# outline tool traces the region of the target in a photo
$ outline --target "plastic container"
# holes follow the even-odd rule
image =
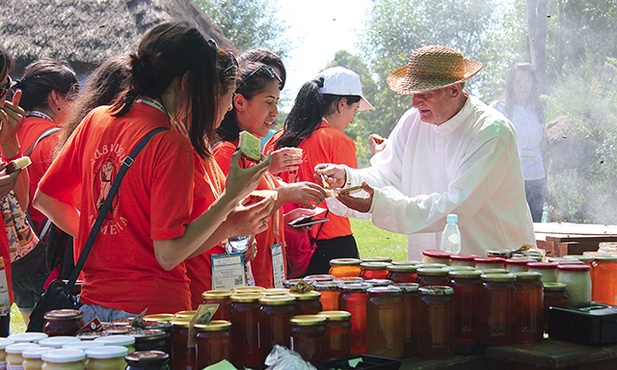
[[[360,264],[361,268],[360,277],[365,280],[376,279],[386,279],[388,272],[387,267],[391,264],[388,262],[364,262]]]
[[[120,346],[103,346],[87,349],[85,351],[87,360],[86,361],[86,366],[87,370],[125,370],[127,365],[125,358],[128,354],[126,347]]]
[[[513,329],[514,325],[515,315],[514,309],[515,291],[514,282],[516,278],[513,274],[491,274],[489,275],[482,275],[483,287],[480,304],[478,306],[478,332],[477,337],[482,344],[490,346],[492,345],[499,346],[510,345],[514,343]]]
[[[440,247],[439,249],[447,253],[454,254],[460,253],[461,249],[461,235],[460,231],[458,227],[458,214],[448,214],[446,218],[446,224],[442,233],[441,238]]]
[[[528,271],[527,263],[533,263],[536,261],[535,260],[528,258],[512,258],[505,261],[506,265],[506,269],[511,273],[525,272],[529,272]]]
[[[422,252],[423,255],[422,264],[438,263],[448,265],[450,264],[450,258],[451,254],[440,250],[429,249]]]
[[[251,368],[255,368],[261,365],[261,356],[258,345],[259,341],[259,326],[260,294],[250,293],[252,294],[236,294],[231,297],[230,315],[232,324],[231,331],[232,344],[231,360],[234,365],[240,368],[246,367]]]
[[[612,305],[617,305],[617,255],[613,256],[599,256],[593,261],[592,278],[592,301]]]
[[[204,303],[209,304],[218,304],[219,306],[212,318],[212,320],[230,320],[230,308],[231,302],[230,298],[233,292],[229,290],[210,290],[202,293],[202,298],[204,299]]]
[[[366,353],[366,303],[368,299],[368,289],[372,288],[371,284],[363,283],[356,284],[345,284],[340,287],[339,306],[340,309],[351,313],[351,320],[350,318],[351,328],[350,353],[356,355]]]
[[[47,312],[44,316],[45,320],[46,320],[43,328],[43,332],[50,336],[75,336],[80,329],[84,326],[83,318],[84,314],[80,310],[64,309],[59,310],[54,310]]]
[[[223,360],[231,360],[231,350],[232,346],[231,335],[231,329],[232,325],[229,321],[221,320],[213,320],[206,324],[195,324],[196,335],[196,349],[195,347],[197,369],[202,369],[206,367],[217,363]]]
[[[290,318],[291,332],[291,349],[301,355],[304,360],[314,364],[321,362],[325,359],[325,328],[326,318],[318,315],[298,315]]]
[[[62,348],[65,344],[72,343],[76,343],[80,342],[80,339],[73,336],[57,336],[55,337],[51,337],[45,338],[39,341],[39,346],[43,347],[47,347],[57,349]]]
[[[41,370],[43,364],[42,355],[54,349],[47,347],[32,347],[34,348],[24,350],[22,353],[23,362],[22,365],[24,370]],[[6,363],[5,366],[3,369],[6,369]]]
[[[23,351],[30,349],[36,348],[40,348],[37,344],[26,342],[16,343],[8,345],[5,349],[6,357],[6,363],[7,369],[21,369],[24,360],[22,356]]]
[[[574,264],[576,265],[558,265],[557,282],[565,283],[568,296],[568,306],[575,307],[580,307],[589,305],[591,298],[591,278],[590,274],[591,268],[585,264],[580,265]]]
[[[375,287],[368,290],[369,297],[366,304],[367,349],[367,353],[372,355],[396,358],[401,358],[404,354],[404,341],[405,335],[404,324],[404,308],[402,298],[402,289],[390,286],[388,287]]]
[[[475,270],[483,271],[489,269],[505,269],[505,259],[498,257],[479,257],[474,259],[475,265]]]
[[[419,288],[420,300],[419,308],[418,349],[418,353],[420,357],[428,359],[441,359],[453,356],[455,351],[455,313],[454,290],[448,286],[426,286]]]
[[[353,258],[340,258],[336,259],[329,260],[330,267],[329,274],[337,278],[346,277],[356,277],[360,276],[361,269],[360,265],[362,262],[362,260]]]
[[[15,343],[33,343],[37,344],[40,340],[48,337],[48,335],[44,333],[36,332],[27,332],[25,333],[19,333],[10,335],[7,339],[11,340]]]
[[[329,360],[348,357],[350,353],[350,345],[351,325],[350,321],[351,317],[351,313],[338,310],[340,311],[323,311],[317,314],[326,318],[324,340],[324,359]]]
[[[475,263],[474,259],[479,257],[478,255],[470,254],[455,254],[450,256],[450,266],[467,266],[475,268]]]
[[[542,274],[542,278],[541,279],[542,283],[557,282],[557,269],[558,263],[542,262],[527,263],[528,272],[538,272]]]
[[[543,285],[541,281],[542,274],[535,272],[521,272],[513,274],[516,276],[515,286],[516,290],[515,311],[514,342],[524,344],[539,343],[543,338],[545,314],[544,316],[543,289]]]
[[[135,352],[135,346],[134,348],[135,341],[135,337],[128,335],[115,335],[111,336],[104,336],[94,339],[94,343],[100,343],[106,345],[112,345],[123,346],[127,348],[129,354]]]
[[[85,354],[82,350],[68,349],[56,349],[42,355],[43,364],[41,368],[43,370],[85,370]]]
[[[7,355],[5,350],[7,346],[8,346],[15,343],[14,340],[6,338],[0,338],[0,369],[6,369],[6,357]]]

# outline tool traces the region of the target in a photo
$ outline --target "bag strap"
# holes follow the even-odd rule
[[[84,265],[87,257],[91,250],[94,242],[99,232],[103,222],[108,212],[112,202],[119,188],[121,182],[127,170],[133,163],[136,157],[154,135],[168,128],[159,127],[149,132],[137,145],[123,161],[120,169],[102,206],[92,229],[89,234],[86,242],[78,260],[72,271],[68,282],[65,288],[65,293],[69,294],[73,288]]]
[[[39,137],[34,143],[24,154],[24,156],[30,156],[39,142],[48,137],[54,133],[62,129],[58,127],[54,127],[49,129],[42,133]]]

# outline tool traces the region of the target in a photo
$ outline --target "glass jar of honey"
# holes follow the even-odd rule
[[[196,333],[195,348],[197,369],[202,369],[206,367],[217,363],[223,360],[231,360],[231,351],[232,345],[230,332],[232,325],[229,321],[221,320],[213,320],[206,324],[195,324]]]
[[[557,282],[557,269],[558,263],[542,262],[533,262],[527,264],[528,272],[538,272],[542,274],[541,282],[545,283],[552,282]]]
[[[265,289],[264,287],[256,286],[239,286],[241,287],[236,287],[232,289],[232,293],[236,294],[251,293],[259,293],[261,294]]]
[[[210,290],[202,293],[202,298],[204,299],[204,303],[209,304],[218,304],[219,306],[215,313],[212,317],[212,320],[230,320],[229,314],[231,302],[230,298],[233,292],[229,290]]]
[[[263,296],[274,296],[289,295],[289,289],[285,288],[267,288],[269,289],[265,289],[262,293]]]
[[[124,357],[128,355],[128,350],[122,346],[99,346],[101,347],[96,347],[85,350],[86,356],[86,366],[87,370],[122,370],[126,369],[127,364]]]
[[[592,301],[612,305],[617,305],[617,256],[597,256],[593,262],[592,277]]]
[[[192,319],[195,315],[197,311],[195,310],[185,310],[177,312],[174,314],[176,318],[173,320],[182,319],[180,320],[188,319]]]
[[[171,368],[176,369],[182,369],[193,370],[197,369],[196,364],[196,357],[195,348],[188,346],[189,342],[189,332],[190,318],[183,319],[178,319],[171,321],[172,325],[172,343],[171,364]]]
[[[591,300],[591,278],[590,274],[591,268],[584,264],[568,264],[566,265],[558,265],[557,270],[557,282],[564,283],[566,284],[566,290],[568,294],[568,306],[575,307],[581,307],[589,304]]]
[[[445,286],[449,286],[449,270],[446,268],[429,268],[421,267],[417,269],[417,278],[416,282],[421,286],[419,287],[432,285]]]
[[[160,330],[164,332],[164,345],[162,351],[167,353],[171,353],[172,339],[172,325],[170,321],[152,321],[144,319],[143,326],[144,329],[153,329]]]
[[[481,296],[483,287],[481,279],[481,271],[449,271],[450,285],[454,290],[455,312],[455,333],[454,337],[456,343],[455,352],[459,354],[468,354],[475,353],[479,350],[476,341],[475,335],[477,323],[477,315],[478,307],[481,302]]]
[[[324,360],[331,360],[348,357],[350,353],[350,345],[351,325],[350,321],[351,317],[351,312],[337,310],[339,311],[323,311],[318,313],[318,315],[326,318],[324,342]]]
[[[356,355],[366,353],[366,304],[368,297],[367,290],[373,287],[369,284],[363,283],[356,283],[354,284],[345,284],[340,287],[339,306],[340,310],[350,312],[352,316],[350,320],[351,326],[351,330],[350,353]]]
[[[450,266],[467,266],[476,268],[475,267],[475,263],[474,259],[480,256],[472,254],[452,254],[454,255],[450,255]]]
[[[360,264],[361,268],[360,277],[365,280],[376,279],[386,279],[388,272],[387,267],[391,264],[387,262],[364,262]]]
[[[516,292],[515,309],[514,343],[526,344],[537,343],[543,339],[544,327],[544,319],[543,286],[541,280],[542,274],[535,272],[520,272],[513,274],[516,276],[515,285]]]
[[[454,289],[448,286],[426,286],[419,288],[420,299],[419,306],[419,318],[418,339],[418,353],[420,357],[428,359],[438,359],[447,358],[453,356],[455,351],[455,312]]]
[[[169,370],[168,362],[169,360],[169,355],[166,353],[158,351],[148,351],[144,352],[135,352],[126,356],[125,359],[128,364],[125,370]]]
[[[404,324],[405,330],[404,357],[409,357],[417,355],[417,348],[419,320],[419,314],[418,310],[419,298],[418,290],[419,286],[417,283],[399,283],[394,285],[402,290],[402,297],[404,309]]]
[[[83,351],[74,349],[55,349],[55,350],[47,352],[41,356],[43,363],[41,369],[44,370],[85,370],[85,354]]]
[[[290,296],[281,296],[277,297],[262,297],[259,301],[261,305],[259,316],[259,327],[260,339],[259,344],[261,355],[260,363],[264,363],[267,356],[271,351],[275,344],[281,345],[290,348],[290,337],[291,329],[289,320],[295,315],[295,298]]]
[[[356,277],[360,276],[361,269],[360,264],[363,262],[359,259],[351,258],[340,258],[336,259],[329,260],[330,267],[329,274],[336,278],[347,277]]]
[[[82,319],[84,315],[82,311],[70,309],[62,309],[58,310],[54,310],[47,312],[44,316],[46,321],[43,328],[43,332],[49,336],[75,336],[79,330],[83,327],[84,324]]]
[[[320,300],[323,310],[338,310],[338,298],[340,293],[339,290],[340,282],[330,281],[332,282],[322,282],[313,284],[313,288],[321,294]]]
[[[475,269],[481,271],[492,269],[505,269],[505,259],[498,257],[478,257],[474,259],[475,265]]]
[[[372,355],[396,358],[401,358],[404,354],[404,342],[405,336],[404,321],[404,308],[402,298],[402,289],[390,286],[388,287],[373,287],[368,290],[369,297],[366,304],[366,323],[367,353]]]
[[[512,274],[491,274],[487,275],[482,275],[483,287],[481,295],[481,301],[478,307],[478,337],[481,343],[489,346],[494,345],[499,346],[510,345],[514,343],[513,330],[515,317],[514,312],[515,289],[514,284],[516,277]]]
[[[545,316],[544,330],[548,332],[548,325],[549,307],[567,307],[568,296],[566,290],[566,284],[562,283],[553,282],[553,283],[543,283],[544,293],[544,318]]]
[[[155,329],[133,329],[127,333],[135,338],[135,342],[134,346],[136,351],[148,351],[153,350],[164,351],[166,347],[166,334],[163,330]]]
[[[324,357],[325,323],[327,318],[316,315],[298,315],[290,318],[291,332],[291,349],[301,355],[304,360],[315,364],[323,361]]]
[[[321,300],[321,293],[318,291],[310,291],[305,293],[291,293],[290,295],[296,299],[295,304],[295,311],[297,315],[313,315],[318,313],[323,310]]]
[[[450,264],[450,258],[451,254],[440,250],[430,249],[422,251],[423,256],[422,264],[429,264],[436,263],[448,265]]]
[[[394,283],[415,283],[417,278],[417,265],[390,265],[387,267],[388,273],[386,279],[390,280]]]
[[[243,368],[258,368],[261,364],[261,355],[259,349],[259,315],[260,305],[259,300],[262,295],[255,293],[239,294],[232,295],[231,299],[230,316],[232,325],[231,330],[231,340],[233,344],[231,354],[232,362],[236,367]]]

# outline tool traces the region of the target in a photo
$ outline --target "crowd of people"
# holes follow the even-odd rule
[[[114,57],[102,63],[81,86],[73,69],[63,62],[43,58],[30,64],[18,81],[11,78],[12,60],[8,51],[0,47],[0,156],[0,194],[6,233],[0,230],[0,252],[8,282],[8,301],[16,303],[26,322],[49,281],[67,275],[82,249],[105,200],[113,200],[82,271],[81,302],[86,321],[96,316],[105,321],[134,316],[147,309],[149,313],[169,313],[196,308],[202,301],[201,293],[227,285],[217,259],[229,257],[233,240],[243,240],[239,272],[242,283],[272,288],[282,286],[284,279],[327,272],[332,258],[360,258],[348,217],[370,217],[378,227],[409,235],[409,259],[417,259],[424,249],[436,249],[448,213],[459,214],[463,253],[483,254],[489,248],[515,249],[534,242],[530,206],[535,220],[537,205],[544,202],[546,183],[541,160],[542,113],[528,66],[518,65],[512,78],[526,82],[509,81],[504,98],[494,104],[504,115],[469,94],[464,83],[482,69],[482,63],[464,58],[460,52],[443,46],[427,46],[412,51],[408,64],[392,72],[386,83],[396,93],[412,96],[412,108],[405,113],[386,141],[371,139],[375,152],[369,168],[358,169],[355,144],[344,132],[359,111],[375,109],[363,95],[359,75],[343,67],[328,68],[302,86],[281,129],[272,135],[280,94],[288,77],[282,60],[270,50],[256,47],[236,56],[184,23],[164,23],[149,29],[131,55]],[[121,166],[141,138],[160,128],[132,163],[115,194],[111,191]],[[260,159],[246,157],[239,148],[242,132],[267,141]],[[315,215],[318,208],[329,222],[297,227],[289,225],[294,220]],[[6,174],[6,164],[25,155],[33,161],[29,168]],[[336,189],[361,184],[362,194],[339,194]],[[9,315],[0,316],[0,337],[9,334]],[[256,189],[261,196],[249,196]]]

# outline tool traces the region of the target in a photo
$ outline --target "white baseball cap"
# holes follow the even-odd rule
[[[359,110],[374,110],[374,107],[363,97],[360,79],[357,73],[343,67],[337,66],[322,71],[316,78],[323,78],[324,82],[324,86],[318,90],[321,94],[361,96]]]

